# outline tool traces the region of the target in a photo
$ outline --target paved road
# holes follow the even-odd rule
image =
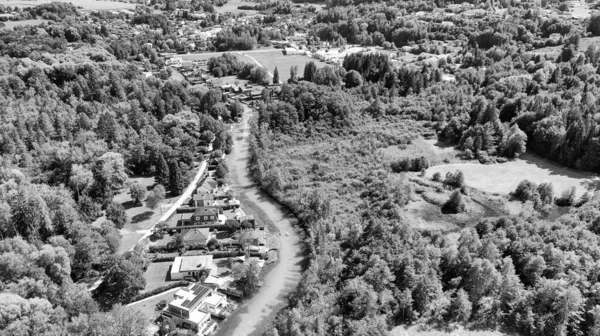
[[[296,288],[301,276],[301,264],[304,259],[300,238],[292,225],[293,219],[280,204],[258,189],[251,179],[249,172],[246,168],[249,157],[249,148],[247,140],[249,134],[248,125],[251,109],[245,106],[243,121],[233,129],[233,139],[243,136],[243,140],[236,140],[233,150],[228,159],[230,180],[231,185],[239,194],[243,205],[257,211],[261,219],[266,222],[271,221],[281,232],[281,241],[278,262],[265,278],[263,286],[252,298],[244,303],[225,321],[220,324],[217,336],[245,336],[264,332],[263,328],[287,302],[288,295]]]

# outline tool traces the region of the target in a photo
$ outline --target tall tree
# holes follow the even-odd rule
[[[122,229],[127,221],[127,217],[125,209],[122,204],[115,202],[110,202],[106,209],[106,218],[114,223],[117,228]]]
[[[317,67],[313,60],[307,63],[304,70],[304,75],[303,79],[306,81],[313,81],[314,75],[315,75],[317,71]]]
[[[178,162],[172,159],[170,163],[169,190],[172,195],[180,195],[185,188],[185,181],[181,172],[180,166],[179,166]]]
[[[169,184],[170,172],[169,167],[162,153],[159,153],[158,156],[156,165],[157,167],[157,174],[156,179],[158,184],[164,185],[168,185]]]
[[[279,72],[277,67],[275,67],[273,75],[273,84],[279,84]]]

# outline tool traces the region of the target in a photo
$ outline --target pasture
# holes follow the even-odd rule
[[[25,0],[18,1],[4,0],[0,0],[0,5],[6,6],[17,7],[32,7],[52,2],[64,2],[71,3],[75,6],[81,10],[87,11],[96,10],[120,10],[127,9],[131,10],[135,9],[136,5],[135,3],[120,2],[112,1],[105,1],[83,0],[37,0],[23,1]]]
[[[526,179],[536,183],[553,182],[555,196],[560,196],[562,192],[573,186],[576,187],[578,197],[588,191],[595,191],[600,185],[600,178],[594,174],[565,168],[526,152],[520,158],[510,162],[484,165],[477,163],[461,163],[433,166],[427,170],[426,176],[430,177],[438,171],[443,177],[447,172],[462,171],[465,176],[465,183],[470,187],[488,192],[506,195],[515,190],[518,184]]]

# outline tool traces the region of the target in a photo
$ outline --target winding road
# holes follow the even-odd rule
[[[280,246],[278,260],[264,279],[263,285],[253,297],[242,303],[239,307],[227,320],[220,323],[217,336],[239,336],[256,335],[263,332],[276,313],[287,303],[288,296],[296,287],[300,280],[304,256],[299,233],[293,225],[294,219],[283,206],[259,189],[252,180],[247,165],[250,156],[248,139],[249,133],[248,121],[253,115],[251,108],[245,106],[242,122],[235,126],[232,135],[235,141],[232,152],[228,157],[230,187],[239,193],[239,198],[246,212],[253,214],[267,224],[270,230],[276,228],[280,233]]]

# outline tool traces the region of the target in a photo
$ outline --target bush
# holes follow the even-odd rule
[[[452,213],[454,214],[459,213],[466,212],[466,204],[463,199],[462,193],[458,190],[455,190],[452,194],[448,200],[442,207],[442,212],[445,213]]]
[[[576,189],[574,186],[569,189],[564,191],[559,198],[556,199],[555,204],[559,206],[571,206],[575,204],[576,194]]]
[[[139,294],[133,297],[129,300],[129,304],[130,303],[142,300],[149,297],[159,294],[168,290],[178,287],[185,287],[187,286],[191,283],[187,281],[179,281],[177,282],[171,283],[157,288],[151,291],[144,293]]]
[[[439,182],[443,181],[442,180],[441,173],[439,172],[435,172],[437,173],[434,173],[432,177],[432,181]]]
[[[464,179],[464,175],[461,171],[457,171],[454,173],[448,172],[443,183],[445,186],[450,187],[453,189],[460,189],[465,187]]]
[[[518,200],[522,202],[526,202],[532,200],[537,193],[538,195],[538,186],[534,183],[528,180],[524,180],[519,183],[516,189],[511,195],[513,197]]]
[[[396,173],[404,172],[408,171],[419,172],[427,169],[430,165],[429,161],[423,156],[418,158],[412,159],[405,158],[391,163],[390,166],[391,170]]]

